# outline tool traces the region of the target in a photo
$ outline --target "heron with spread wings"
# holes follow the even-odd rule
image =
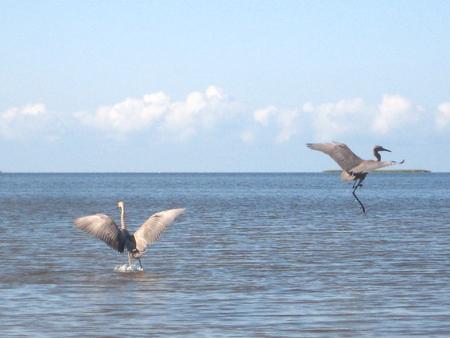
[[[140,258],[147,252],[147,247],[151,244],[157,241],[159,237],[164,231],[185,209],[172,209],[155,213],[132,235],[128,231],[125,222],[125,208],[123,202],[119,202],[117,208],[121,210],[121,229],[117,226],[112,218],[104,214],[98,213],[93,215],[77,218],[72,223],[79,229],[97,237],[118,252],[123,253],[126,247],[128,254],[128,258],[131,270],[132,268],[132,259],[139,259],[140,268],[142,271],[142,266]]]
[[[362,187],[362,183],[367,174],[381,168],[397,164],[396,161],[381,161],[380,151],[392,152],[378,145],[373,147],[373,154],[376,158],[376,160],[363,160],[351,151],[346,144],[335,142],[331,143],[308,143],[307,147],[311,149],[320,151],[330,156],[343,170],[341,176],[342,181],[348,182],[353,180],[354,181],[352,193],[361,206],[363,212],[365,213],[365,208],[355,193],[358,187]],[[398,163],[398,164],[402,164],[404,160]]]

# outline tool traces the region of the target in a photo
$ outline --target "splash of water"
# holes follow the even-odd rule
[[[121,272],[139,272],[144,270],[139,266],[126,264],[121,264],[123,265],[119,265],[114,268],[114,271]]]

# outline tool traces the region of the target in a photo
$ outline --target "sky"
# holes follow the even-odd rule
[[[329,1],[278,0],[164,1],[105,1],[7,0],[0,3],[0,171],[5,172],[315,172],[339,168],[327,155],[308,149],[305,143],[338,141],[346,144],[360,157],[371,160],[373,145],[381,145],[393,152],[381,154],[383,160],[406,161],[395,169],[423,169],[439,172],[450,172],[450,2],[405,0]]]

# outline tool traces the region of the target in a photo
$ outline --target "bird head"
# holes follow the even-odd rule
[[[117,209],[122,209],[123,211],[124,207],[124,204],[121,200],[118,204]]]
[[[389,150],[384,148],[384,147],[377,145],[375,147],[374,145],[373,151],[376,152],[383,151],[392,152]]]
[[[381,155],[380,157],[379,151],[384,151],[391,152],[391,151],[382,147],[382,146],[381,146],[378,145],[374,146],[373,150],[373,154],[376,158],[378,162],[379,161],[381,160]]]

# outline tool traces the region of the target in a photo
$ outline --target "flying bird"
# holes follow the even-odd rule
[[[75,227],[97,237],[118,252],[123,253],[126,247],[128,254],[128,258],[131,270],[133,268],[132,259],[139,259],[140,268],[142,271],[142,266],[140,258],[147,252],[147,247],[151,244],[157,241],[159,237],[163,232],[185,209],[172,209],[156,213],[149,218],[133,235],[128,232],[125,222],[125,208],[123,202],[119,202],[117,208],[121,210],[121,229],[117,226],[112,218],[104,214],[99,213],[92,215],[78,218],[73,221]]]
[[[380,151],[392,152],[378,145],[373,147],[373,154],[376,158],[376,160],[364,160],[356,155],[343,143],[334,142],[332,143],[308,143],[307,146],[311,149],[320,151],[330,156],[343,170],[341,177],[342,181],[348,182],[353,180],[354,181],[352,193],[361,206],[363,212],[365,213],[365,208],[355,193],[358,187],[362,187],[362,183],[368,173],[375,171],[377,169],[397,164],[397,161],[381,161]],[[404,160],[399,163],[402,164]]]

